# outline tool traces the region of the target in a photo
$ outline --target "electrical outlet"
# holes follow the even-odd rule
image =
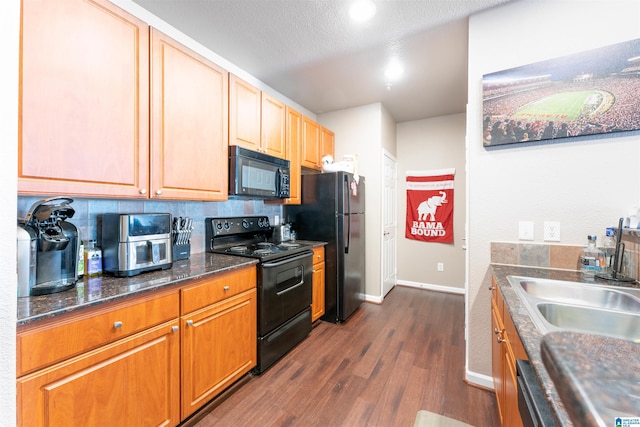
[[[444,264],[442,262],[438,262],[440,263],[437,263],[437,271],[441,272],[444,271]]]
[[[518,237],[519,235],[519,240],[534,240],[534,222],[532,221],[519,221],[519,230]]]
[[[560,222],[554,221],[544,221],[544,241],[560,242]]]

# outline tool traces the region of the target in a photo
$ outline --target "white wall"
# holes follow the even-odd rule
[[[636,132],[611,136],[528,147],[512,146],[489,150],[482,147],[482,75],[640,37],[640,1],[522,0],[472,16],[469,22],[469,87],[467,123],[469,194],[469,263],[467,316],[468,334],[467,350],[468,376],[472,382],[491,374],[490,296],[488,271],[491,241],[515,241],[518,237],[518,220],[532,220],[535,225],[535,241],[542,242],[544,220],[560,221],[562,244],[585,244],[587,234],[603,234],[606,227],[616,225],[618,218],[639,201],[640,161],[640,134]]]
[[[357,154],[359,159],[359,173],[366,178],[366,295],[367,299],[378,302],[382,300],[381,260],[382,242],[382,163],[383,147],[393,154],[395,150],[395,126],[383,106],[378,103],[318,115],[318,122],[335,132],[335,160],[341,160],[344,155]]]
[[[465,285],[465,258],[464,247],[466,211],[465,132],[465,114],[458,114],[401,123],[397,124],[398,196],[398,283],[435,289],[448,288],[454,292],[463,292]],[[454,211],[454,244],[428,243],[407,239],[405,235],[406,207],[406,172],[410,170],[427,170],[445,168],[455,168]],[[444,265],[444,272],[438,272],[436,265],[441,261]]]
[[[18,124],[18,74],[20,1],[16,0],[0,2],[0,50],[3,54],[3,70],[0,84],[0,156],[3,160],[2,183],[0,187],[0,198],[6,213],[16,212],[17,206],[17,146]],[[16,227],[14,222],[10,219],[0,224],[0,276],[2,280],[0,288],[0,358],[3,362],[0,366],[0,426],[16,426],[16,371],[15,358],[17,294],[16,259]]]
[[[209,59],[218,65],[279,100],[292,107],[302,114],[315,120],[316,115],[302,106],[281,94],[236,65],[227,60],[176,29],[172,26],[131,0],[108,0],[112,3],[135,16],[151,26],[157,29],[197,53]]]

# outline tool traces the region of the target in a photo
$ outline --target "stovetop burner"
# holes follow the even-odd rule
[[[258,258],[262,261],[267,261],[287,257],[299,253],[310,250],[312,246],[296,242],[286,242],[276,243],[270,240],[272,236],[273,230],[269,225],[268,217],[242,217],[238,218],[206,218],[205,227],[208,250],[210,252]]]
[[[235,253],[245,253],[249,252],[249,248],[246,246],[233,246],[228,249],[228,252]]]

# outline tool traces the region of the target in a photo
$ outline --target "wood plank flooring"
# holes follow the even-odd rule
[[[464,296],[397,286],[390,292],[381,305],[366,303],[344,324],[338,325],[322,322],[314,328],[311,335],[261,376],[253,377],[197,423],[197,427],[228,426],[279,426],[349,426],[412,427],[418,410],[429,410],[480,427],[500,426],[494,394],[490,391],[467,385],[464,381]]]

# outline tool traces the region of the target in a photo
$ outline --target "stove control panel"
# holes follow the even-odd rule
[[[265,216],[259,216],[255,217],[241,217],[219,218],[205,218],[205,229],[208,235],[212,237],[230,236],[248,233],[266,233],[270,231],[270,225],[269,218]]]

